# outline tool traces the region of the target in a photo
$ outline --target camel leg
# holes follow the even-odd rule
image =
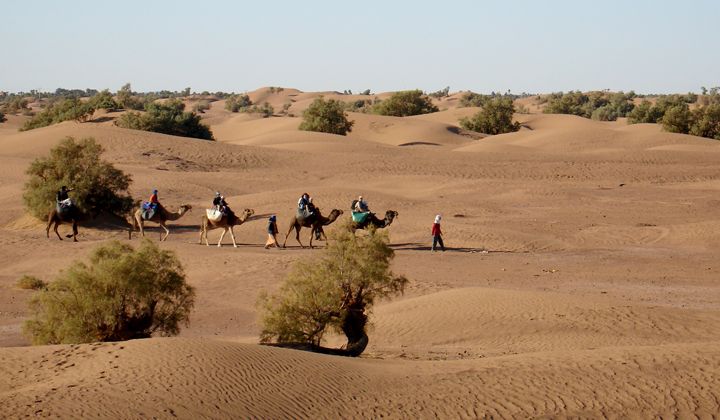
[[[227,232],[228,228],[224,228],[222,233],[221,234],[219,241],[217,246],[220,247],[222,246],[222,242],[224,237]]]
[[[289,235],[294,227],[294,225],[291,225],[287,233],[283,244],[283,248],[286,248],[286,243],[289,236]]]
[[[203,226],[201,226],[199,236],[199,241],[198,243],[202,245],[203,235],[203,231],[204,233],[205,227]]]
[[[301,227],[300,225],[296,225],[295,227],[296,235],[296,239],[297,241],[304,250],[304,245],[301,243],[300,238],[300,233]]]
[[[159,225],[164,229],[166,233],[165,232],[164,238],[161,233],[161,238],[160,240],[161,242],[166,240],[169,235],[170,232],[168,227],[166,226],[164,222]]]
[[[315,228],[311,226],[310,230],[310,234],[309,245],[310,249],[313,249],[313,245],[312,245],[315,232]]]
[[[138,220],[136,217],[137,225],[138,227],[142,237],[144,238],[144,223],[142,219]]]
[[[73,220],[72,227],[73,235],[72,233],[73,240],[74,242],[78,242],[77,238],[76,237],[78,233],[77,225],[77,221]]]
[[[206,228],[203,233],[204,233],[204,239],[206,246],[209,246],[208,236],[208,232],[209,228]]]
[[[63,240],[61,236],[60,236],[58,231],[58,227],[60,223],[57,222],[57,220],[54,224],[54,231],[56,234],[59,240]]]
[[[229,229],[231,236],[233,244],[234,247],[237,248],[236,240],[234,234],[232,225],[231,227],[230,225]]]
[[[49,240],[49,232],[53,222],[52,218],[49,218],[46,229],[46,235]]]

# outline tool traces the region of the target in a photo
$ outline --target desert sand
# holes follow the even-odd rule
[[[113,113],[86,123],[68,122],[26,132],[17,132],[25,117],[10,116],[0,127],[0,256],[0,417],[48,416],[70,418],[271,418],[694,417],[709,418],[720,413],[720,195],[720,141],[663,132],[657,125],[598,122],[573,116],[541,114],[528,98],[522,101],[532,113],[515,116],[524,125],[519,132],[489,137],[459,130],[457,120],[478,110],[458,107],[458,95],[437,101],[440,113],[403,118],[351,113],[354,129],[347,137],[297,131],[302,111],[318,95],[346,100],[364,97],[284,89],[279,92],[264,88],[248,93],[254,102],[268,101],[277,109],[291,101],[290,115],[267,118],[226,112],[221,100],[203,115],[218,140],[211,142],[116,128]],[[46,238],[44,224],[27,216],[21,200],[26,167],[66,136],[93,137],[106,148],[106,159],[133,176],[132,195],[143,198],[155,187],[167,208],[189,203],[195,210],[170,225],[171,235],[161,246],[177,253],[198,296],[189,326],[177,337],[106,343],[30,347],[20,325],[29,316],[27,302],[34,292],[17,288],[14,283],[25,273],[50,281],[73,260],[84,259],[96,246],[111,239],[128,240],[122,225],[80,226],[79,243]],[[396,256],[393,269],[411,280],[403,297],[378,303],[371,317],[370,345],[361,358],[350,359],[258,345],[257,296],[262,290],[275,291],[293,263],[320,251],[300,248],[291,235],[287,250],[263,249],[266,217],[277,213],[282,241],[299,195],[307,190],[324,213],[333,208],[346,210],[353,198],[362,193],[376,213],[397,209],[399,217],[388,229]],[[233,209],[253,208],[256,216],[234,230],[240,247],[198,245],[200,215],[216,191],[223,192]],[[430,253],[430,226],[436,213],[442,214],[447,252]],[[161,230],[148,223],[147,236],[157,241]],[[218,230],[209,232],[211,243],[221,235]],[[301,239],[307,246],[309,231],[303,230]]]

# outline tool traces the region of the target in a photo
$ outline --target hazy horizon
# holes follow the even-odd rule
[[[306,91],[393,91],[418,88],[430,92],[449,86],[451,91],[470,90],[478,92],[503,91],[538,93],[574,90],[633,90],[639,93],[683,93],[719,85],[720,55],[712,54],[714,41],[720,38],[720,3],[706,0],[684,3],[643,0],[629,3],[613,0],[597,4],[560,0],[544,3],[520,0],[511,3],[464,1],[451,1],[439,6],[433,2],[366,2],[356,7],[321,0],[311,3],[238,4],[222,0],[199,5],[189,1],[125,2],[115,9],[99,8],[97,2],[75,1],[72,7],[48,1],[11,3],[4,6],[5,21],[0,30],[6,44],[0,69],[0,91],[53,91],[57,88],[116,90],[129,81],[136,91],[177,90],[243,92],[266,86],[278,86]]]

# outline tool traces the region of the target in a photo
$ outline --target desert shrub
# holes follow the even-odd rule
[[[5,122],[6,120],[6,119],[5,115],[1,112],[0,113],[0,123]]]
[[[192,108],[193,112],[198,113],[203,113],[208,110],[210,109],[210,102],[207,100],[200,100]]]
[[[68,98],[51,103],[41,112],[33,116],[30,120],[26,121],[20,131],[24,131],[47,126],[65,121],[85,121],[95,111],[89,103],[83,103],[80,99],[74,98]]]
[[[340,229],[331,234],[334,239],[320,255],[311,259],[297,262],[278,292],[272,295],[262,295],[260,299],[262,332],[260,338],[262,343],[303,343],[315,348],[321,345],[324,334],[331,328],[345,334],[348,340],[347,348],[342,354],[356,356],[362,353],[368,341],[366,332],[367,314],[377,300],[402,293],[408,281],[404,276],[395,276],[389,268],[395,252],[390,248],[387,233],[372,232],[368,235],[357,237],[347,229]]]
[[[687,104],[681,104],[669,108],[664,114],[661,121],[664,130],[673,133],[688,133],[691,122],[691,113]]]
[[[615,109],[611,105],[606,105],[596,109],[592,112],[591,117],[593,120],[602,121],[613,121],[617,120],[618,116]]]
[[[263,118],[270,117],[274,115],[274,109],[268,102],[264,102],[262,106],[253,105],[245,108],[241,108],[240,112],[250,113],[257,114],[261,114]]]
[[[587,118],[592,118],[594,113],[599,109],[604,108],[603,111],[598,112],[597,118],[612,118],[605,121],[610,121],[615,120],[619,117],[625,117],[635,107],[631,100],[636,96],[634,92],[625,93],[621,92],[612,93],[606,92],[595,92],[583,93],[579,91],[571,91],[566,93],[561,92],[551,94],[546,97],[547,103],[542,112],[552,114],[564,114],[575,115]]]
[[[281,112],[281,114],[285,115],[289,115],[289,111],[292,106],[292,102],[286,102],[285,104],[284,102]]]
[[[232,112],[239,112],[241,109],[246,108],[252,105],[252,102],[247,94],[241,95],[233,95],[227,98],[225,105],[225,109]]]
[[[271,94],[283,92],[282,91],[285,89],[281,87],[271,87],[270,86],[269,91]]]
[[[111,110],[118,108],[118,106],[109,90],[105,89],[105,90],[99,92],[88,100],[88,105],[91,109],[96,110],[100,109]]]
[[[311,104],[303,113],[303,122],[299,125],[299,130],[321,132],[341,135],[345,135],[351,131],[354,122],[348,120],[344,110],[345,107],[343,102],[331,99],[326,101],[322,98],[317,98]]]
[[[136,249],[117,241],[113,241],[94,250],[87,264],[76,261],[44,290],[37,294],[30,302],[32,318],[25,323],[24,329],[34,344],[84,343],[99,341],[116,341],[150,337],[154,334],[165,336],[178,335],[182,323],[187,324],[194,301],[194,288],[187,284],[182,266],[173,252],[162,250],[151,241],[146,240]]]
[[[17,287],[22,288],[20,289],[37,290],[43,289],[48,285],[43,281],[36,277],[27,275],[23,275],[16,283]]]
[[[104,211],[119,214],[129,211],[133,202],[127,191],[132,179],[108,162],[101,159],[103,148],[92,138],[87,138],[77,141],[71,136],[61,141],[59,145],[52,149],[49,156],[34,160],[26,172],[30,178],[25,184],[23,198],[26,206],[32,215],[42,220],[47,220],[48,213],[54,205],[56,192],[64,185],[74,189],[71,195],[75,204],[82,212],[94,214]]]
[[[173,99],[164,104],[154,103],[147,104],[145,113],[129,112],[121,116],[115,123],[118,127],[140,130],[149,131],[179,136],[213,140],[213,136],[209,127],[201,123],[200,116],[192,112],[184,112],[185,105],[179,100]]]
[[[482,107],[490,98],[490,96],[476,93],[472,92],[466,92],[461,96],[460,101],[460,107]]]
[[[130,83],[127,83],[118,90],[116,94],[116,101],[120,108],[128,110],[140,110],[144,109],[145,101],[142,100],[134,96]],[[149,101],[153,99],[148,98]]]
[[[663,114],[661,110],[654,106],[648,101],[643,100],[640,104],[633,109],[628,115],[628,124],[645,123],[656,123],[662,118]]]
[[[359,94],[366,96],[372,95],[371,94],[371,90],[369,89],[367,89],[365,90]]]
[[[374,112],[381,115],[402,117],[407,116],[426,114],[439,111],[438,109],[431,101],[421,90],[408,90],[394,93],[391,97],[380,102],[374,106]]]
[[[711,104],[697,109],[692,112],[692,122],[689,130],[689,134],[713,139],[720,140],[720,104]]]
[[[519,104],[516,108],[515,111],[516,113],[521,114],[530,114],[530,111],[528,107],[523,104]]]
[[[428,96],[435,98],[441,98],[448,97],[450,88],[449,86],[445,88],[428,94]]]
[[[26,113],[30,111],[28,107],[28,100],[24,98],[19,96],[15,96],[3,102],[0,106],[0,111],[6,114],[13,114]]]
[[[461,127],[465,129],[492,135],[501,134],[520,130],[520,123],[511,121],[515,110],[511,98],[495,98],[488,101],[479,112],[469,118],[462,118],[459,122]]]

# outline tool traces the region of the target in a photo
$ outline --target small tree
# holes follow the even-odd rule
[[[391,97],[375,105],[374,112],[381,115],[402,117],[432,113],[439,110],[425,94],[420,90],[408,90],[394,93]]]
[[[648,101],[643,101],[640,105],[636,106],[628,115],[628,124],[647,123],[655,123],[662,118],[662,111],[656,107],[652,106],[652,104]]]
[[[616,121],[618,117],[616,110],[610,105],[606,105],[596,109],[592,112],[591,117],[593,120],[602,121]]]
[[[662,118],[662,123],[664,130],[674,133],[688,133],[691,122],[691,114],[687,104],[681,104],[670,107],[664,114]]]
[[[464,129],[492,135],[518,131],[520,127],[520,123],[511,121],[515,110],[513,102],[510,98],[505,98],[497,97],[486,102],[482,109],[470,118],[463,118],[459,121],[460,125]]]
[[[94,95],[89,101],[88,104],[93,110],[103,109],[108,110],[113,110],[119,107],[118,106],[109,90],[106,89]]]
[[[720,104],[713,104],[694,110],[692,113],[692,122],[689,133],[693,135],[720,140]]]
[[[33,298],[30,303],[32,318],[25,323],[24,330],[31,337],[33,344],[83,343],[99,341],[116,341],[150,337],[155,333],[165,336],[178,335],[182,323],[188,324],[189,315],[194,303],[195,289],[187,284],[182,266],[173,252],[162,250],[151,241],[146,240],[136,249],[115,240],[94,250],[88,264],[76,262],[47,287]]]
[[[345,106],[343,102],[330,99],[326,101],[322,98],[317,98],[312,103],[303,113],[303,122],[299,125],[299,130],[321,132],[334,134],[345,135],[351,131],[354,121],[349,121],[344,111]]]
[[[72,198],[77,208],[86,213],[98,213],[104,211],[123,214],[131,209],[134,200],[126,193],[132,179],[108,162],[101,159],[103,148],[92,138],[86,138],[78,141],[68,136],[50,151],[50,156],[34,160],[26,172],[30,177],[24,188],[23,198],[26,206],[32,215],[42,220],[47,220],[48,213],[55,201],[55,193],[64,185],[73,188]]]
[[[317,351],[353,356],[361,355],[369,341],[366,333],[367,313],[377,300],[402,293],[408,281],[405,277],[393,275],[389,266],[395,254],[388,244],[389,240],[386,232],[373,232],[369,235],[357,237],[347,229],[340,229],[332,235],[335,241],[329,243],[322,255],[311,260],[298,262],[278,292],[271,296],[264,295],[260,297],[262,332],[260,338],[262,343],[276,342],[282,345],[300,344]],[[342,350],[325,349],[321,347],[323,336],[330,327],[347,336],[347,347]]]

